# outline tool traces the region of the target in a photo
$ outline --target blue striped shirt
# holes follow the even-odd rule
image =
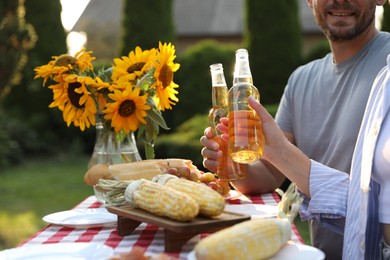
[[[371,179],[372,165],[377,139],[379,135],[381,125],[390,109],[390,54],[387,59],[387,65],[378,75],[372,88],[353,156],[350,176],[312,160],[310,172],[310,185],[311,199],[306,198],[301,208],[301,218],[305,220],[314,218],[319,220],[325,226],[344,235],[343,259],[380,259],[379,243],[382,233],[378,218],[378,198],[380,190],[380,185]]]

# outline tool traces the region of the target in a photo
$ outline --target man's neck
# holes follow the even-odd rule
[[[347,60],[353,56],[358,52],[372,39],[379,33],[377,29],[375,27],[369,29],[353,39],[349,40],[335,41],[329,40],[329,43],[333,54],[334,62],[335,64],[339,64]]]

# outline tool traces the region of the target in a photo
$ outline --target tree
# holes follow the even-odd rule
[[[29,49],[33,48],[36,41],[36,35],[33,26],[25,21],[24,16],[25,13],[24,0],[4,0],[0,2],[0,81],[0,99],[3,99],[10,92],[12,87],[20,83],[22,77],[21,72],[27,62],[28,57],[27,52]]]
[[[124,6],[122,16],[122,31],[120,43],[120,51],[121,55],[126,55],[137,46],[139,46],[143,49],[149,49],[158,46],[158,42],[173,42],[175,33],[173,19],[173,7],[172,0],[145,0],[141,1],[135,0],[124,0]]]
[[[66,33],[64,29],[60,18],[61,8],[60,1],[53,1],[29,0],[25,2],[26,11],[25,18],[27,22],[31,23],[36,29],[38,39],[34,48],[30,50],[28,54],[30,58],[23,71],[23,78],[20,84],[16,86],[7,99],[7,109],[20,116],[26,120],[32,120],[38,117],[47,118],[52,115],[48,106],[51,102],[52,96],[51,92],[42,87],[42,80],[34,80],[34,68],[47,63],[52,59],[52,56],[57,56],[67,52],[66,39]]]
[[[254,0],[246,0],[245,5],[245,25],[244,40],[249,52],[250,56],[251,69],[254,81],[254,85],[259,89],[262,102],[270,104],[279,102],[286,84],[289,76],[294,69],[299,65],[301,60],[302,36],[299,14],[299,8],[297,0],[264,1]]]
[[[14,144],[20,147],[21,157],[31,154],[53,152],[64,151],[69,145],[71,141],[80,138],[80,131],[67,127],[63,120],[60,112],[48,107],[52,100],[52,92],[42,86],[42,80],[34,80],[34,68],[41,65],[46,64],[54,57],[67,52],[66,39],[66,33],[62,25],[61,18],[61,6],[60,1],[51,1],[29,0],[25,2],[26,13],[24,19],[35,27],[38,39],[34,48],[28,52],[29,59],[22,73],[23,77],[21,82],[13,88],[11,92],[4,100],[4,108],[6,112],[5,122],[1,124],[8,126],[11,121],[17,121],[17,127],[13,131],[9,130],[12,139]]]
[[[382,23],[381,30],[384,31],[390,32],[390,6],[388,2],[387,0],[383,6],[383,12]]]

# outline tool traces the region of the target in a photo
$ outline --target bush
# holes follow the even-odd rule
[[[0,131],[0,143],[2,144],[0,147],[0,167],[4,167],[14,163],[20,162],[22,158],[19,143],[15,142],[12,139],[3,119],[4,118],[0,118],[0,122],[1,126]]]
[[[2,144],[0,147],[0,166],[9,166],[17,164],[23,161],[24,158],[32,154],[46,150],[46,143],[41,141],[38,133],[35,129],[31,128],[29,124],[25,121],[20,120],[11,116],[6,115],[0,108],[0,143]]]
[[[216,63],[222,63],[224,67],[227,84],[231,86],[233,68],[234,64],[236,45],[231,45],[221,44],[215,41],[209,40],[205,40],[188,49],[183,55],[177,57],[176,63],[182,64],[180,68],[175,74],[174,82],[179,85],[178,92],[179,102],[173,107],[172,111],[164,111],[164,117],[168,125],[174,129],[190,118],[195,115],[207,113],[211,107],[211,86],[210,65]]]
[[[208,125],[208,118],[207,114],[200,114],[195,116],[188,120],[178,127],[176,131],[168,135],[162,135],[158,137],[156,144],[156,158],[178,158],[191,159],[194,163],[196,165],[200,167],[203,159],[200,153],[201,148],[200,138],[203,134],[204,130]]]
[[[329,44],[327,40],[323,40],[311,49],[306,56],[304,60],[304,64],[314,60],[323,58],[325,56],[331,51],[330,48]]]

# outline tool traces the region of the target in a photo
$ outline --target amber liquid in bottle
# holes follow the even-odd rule
[[[258,100],[261,98],[258,90],[253,84],[252,76],[250,71],[248,54],[245,49],[240,49],[236,51],[236,61],[234,75],[233,85],[228,94],[229,122],[228,126],[229,130],[229,152],[231,157],[234,162],[246,164],[254,162],[261,158],[264,142],[264,138],[261,121],[254,110],[248,105],[248,97],[253,96]]]
[[[220,118],[228,116],[228,90],[226,82],[224,77],[223,68],[222,64],[217,63],[210,66],[211,75],[212,79],[212,107],[209,112],[209,124],[212,130],[213,135],[213,139],[219,144],[219,148],[222,153],[222,155],[218,161],[218,165],[216,173],[219,179],[223,181],[231,181],[240,179],[245,176],[238,166],[234,164],[229,155],[228,150],[228,141],[221,138],[221,133],[216,127],[220,122]]]

